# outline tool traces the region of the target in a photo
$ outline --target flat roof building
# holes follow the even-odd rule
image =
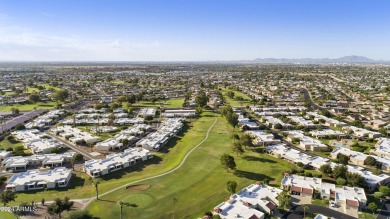
[[[107,155],[105,159],[93,160],[89,160],[85,162],[84,167],[84,171],[89,175],[93,177],[98,177],[109,174],[109,173],[132,166],[140,162],[145,161],[153,157],[148,150],[141,148],[132,148],[126,149],[123,153],[113,154]]]
[[[31,170],[24,172],[15,174],[7,181],[6,190],[15,191],[15,192],[24,191],[36,190],[41,189],[51,189],[62,188],[67,186],[70,180],[72,175],[71,170],[64,167],[60,167],[52,170],[47,170],[43,171],[37,170]]]

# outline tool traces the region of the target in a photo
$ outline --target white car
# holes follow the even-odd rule
[[[334,201],[330,201],[330,206],[332,207],[336,207],[336,203]]]

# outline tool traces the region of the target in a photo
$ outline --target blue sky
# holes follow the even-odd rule
[[[193,61],[216,60],[237,60],[272,57],[277,58],[335,58],[347,55],[360,55],[375,59],[390,60],[390,1],[384,0],[371,1],[347,0],[256,0],[250,1],[242,0],[226,1],[209,0],[155,1],[149,0],[129,1],[111,0],[61,0],[51,1],[27,0],[23,1],[3,0],[0,4],[0,61]]]

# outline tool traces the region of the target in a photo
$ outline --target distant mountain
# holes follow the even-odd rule
[[[260,58],[254,59],[253,62],[262,63],[293,63],[314,64],[333,64],[331,63],[340,64],[366,64],[381,63],[384,61],[378,61],[361,56],[356,56],[352,55],[354,56],[345,56],[340,58],[334,59],[325,58],[317,59],[308,58],[298,59],[293,59],[279,58],[281,59],[273,58],[263,58],[265,59]]]

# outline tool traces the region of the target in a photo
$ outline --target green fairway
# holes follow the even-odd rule
[[[253,105],[250,98],[245,94],[239,91],[230,90],[228,89],[222,88],[222,93],[224,96],[227,103],[232,106],[240,106]],[[241,96],[243,99],[243,101],[239,101],[231,98],[227,96],[227,92],[229,91],[233,91],[235,95],[233,96],[236,97]]]
[[[159,100],[155,102],[148,101],[144,101],[138,102],[132,106],[137,107],[155,107],[174,108],[178,108],[182,107],[184,102],[184,98],[171,98],[173,99],[163,100]]]
[[[59,90],[59,88],[52,86],[48,84],[38,84],[38,86],[42,86],[46,89],[44,90],[51,90],[51,89],[55,90]],[[27,93],[37,93],[41,91],[37,88],[33,87],[28,87],[27,89]]]
[[[35,104],[16,104],[4,106],[5,105],[0,105],[0,112],[4,112],[11,111],[12,108],[16,108],[20,110],[21,111],[27,111],[34,110],[34,108],[39,109],[54,109],[56,106],[56,102],[52,101],[48,101],[50,102],[43,103],[39,102]]]
[[[227,123],[224,118],[220,118],[210,133],[209,138],[200,147],[193,151],[184,165],[177,171],[161,177],[141,182],[152,186],[144,191],[136,191],[121,189],[105,196],[101,197],[101,199],[92,203],[88,208],[94,215],[98,215],[103,218],[117,217],[119,213],[118,201],[124,201],[133,204],[123,209],[125,218],[195,218],[202,215],[205,211],[212,210],[215,206],[229,197],[229,193],[226,190],[226,182],[229,180],[235,180],[238,184],[238,189],[260,180],[270,179],[270,184],[279,187],[283,171],[295,166],[283,160],[277,159],[265,154],[261,154],[247,150],[242,157],[235,157],[237,165],[237,169],[236,174],[226,172],[221,166],[219,158],[222,154],[230,152],[231,138],[231,128]],[[178,142],[177,147],[181,147],[187,143],[182,142]],[[190,144],[195,144],[200,141],[193,139]],[[198,131],[198,126],[194,128]]]
[[[13,214],[13,213],[5,211],[0,211],[0,218],[3,219],[12,219],[19,218]]]
[[[98,190],[102,193],[111,189],[129,182],[163,173],[172,169],[180,163],[186,153],[199,142],[203,139],[207,130],[214,121],[215,119],[210,112],[205,112],[203,117],[186,126],[177,136],[172,138],[168,144],[159,152],[154,154],[154,158],[150,160],[129,168],[119,171],[111,173],[111,174],[101,178],[101,183]],[[53,200],[59,196],[63,197],[67,196],[73,198],[88,198],[95,195],[95,190],[91,183],[90,177],[84,173],[80,172],[76,172],[76,175],[73,176],[68,187],[63,189],[56,190],[38,191],[19,193],[16,202],[11,203],[8,205],[14,205],[23,201],[31,202],[33,200],[40,200],[44,197],[46,201]]]

